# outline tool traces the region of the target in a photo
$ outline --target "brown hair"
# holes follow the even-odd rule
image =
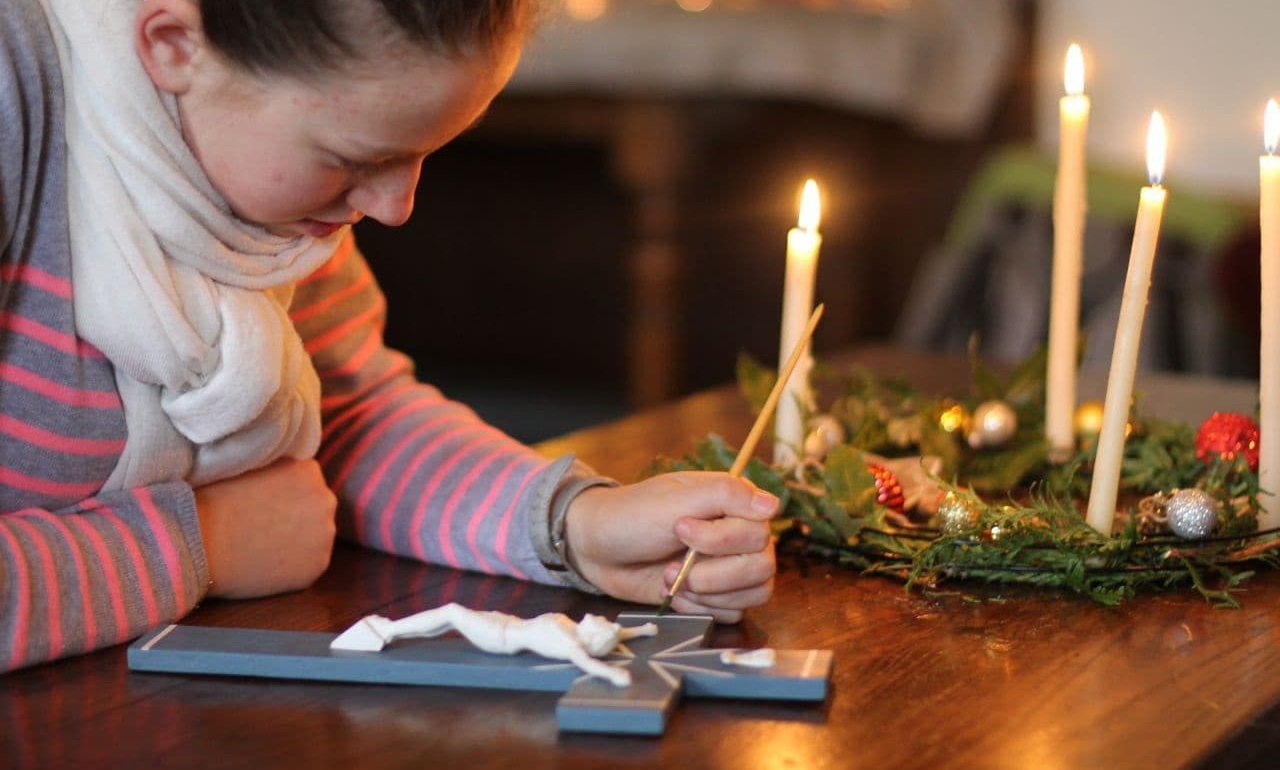
[[[400,40],[443,55],[490,54],[507,41],[527,35],[536,0],[199,0],[205,34],[215,49],[233,63],[258,73],[301,75],[342,69],[350,60],[371,57],[370,50],[385,50],[385,43]],[[384,44],[377,48],[369,44],[371,40]]]

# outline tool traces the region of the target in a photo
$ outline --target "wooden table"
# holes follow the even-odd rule
[[[0,697],[0,765],[13,768],[222,767],[392,768],[590,767],[755,768],[1143,768],[1276,766],[1280,743],[1280,572],[1265,572],[1248,582],[1241,610],[1214,610],[1193,591],[1145,594],[1111,610],[1074,595],[1029,589],[999,590],[955,585],[937,597],[905,592],[899,583],[816,564],[782,563],[774,600],[737,626],[717,627],[712,642],[724,646],[833,649],[836,657],[832,695],[820,706],[691,700],[680,705],[662,738],[556,734],[555,694],[295,682],[129,673],[123,647],[6,675]],[[612,613],[633,607],[612,600],[438,568],[340,545],[329,573],[308,591],[258,601],[205,603],[187,619],[193,624],[338,631],[369,611],[396,616],[449,601],[526,615],[547,611]],[[680,452],[711,429],[735,436],[750,424],[747,411],[730,387],[547,443],[549,454],[571,449],[606,472],[629,478],[657,452]],[[1137,386],[1157,398],[1204,408],[1248,408],[1252,386],[1201,380],[1168,381],[1141,377]],[[882,372],[927,373],[940,388],[964,379],[962,362],[871,350],[854,356]]]

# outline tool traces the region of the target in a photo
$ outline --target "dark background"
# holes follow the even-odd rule
[[[610,106],[591,97],[538,98],[501,94],[483,123],[426,161],[411,222],[396,230],[362,222],[356,233],[389,299],[388,342],[414,357],[421,376],[522,440],[534,441],[625,413],[630,407],[626,335],[629,313],[627,257],[635,235],[635,194],[617,179],[607,145],[583,131],[528,131],[525,126]],[[730,381],[740,351],[775,364],[787,230],[795,224],[798,189],[808,175],[823,181],[823,238],[815,298],[828,308],[815,342],[816,352],[890,336],[921,258],[939,241],[966,180],[998,146],[1032,138],[1032,24],[1028,7],[1020,59],[985,129],[961,140],[922,136],[895,120],[784,101],[680,101],[687,128],[688,165],[678,187],[680,217],[675,230],[682,266],[671,290],[680,326],[671,396]]]

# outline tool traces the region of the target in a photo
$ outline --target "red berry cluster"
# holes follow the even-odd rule
[[[890,470],[876,463],[868,463],[868,469],[873,473],[877,494],[877,503],[897,513],[901,514],[905,512],[905,499],[902,486],[896,474]]]
[[[1244,455],[1251,471],[1256,471],[1258,466],[1259,428],[1251,418],[1243,414],[1215,412],[1201,424],[1196,437],[1196,457],[1207,464],[1219,458],[1232,462],[1238,456]]]

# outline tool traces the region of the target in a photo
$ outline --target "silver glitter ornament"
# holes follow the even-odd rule
[[[975,529],[979,521],[979,512],[969,501],[953,493],[948,492],[938,507],[937,516],[940,533],[944,536],[954,536]]]
[[[1013,408],[1006,402],[999,400],[988,400],[978,405],[973,411],[971,427],[966,439],[973,449],[1000,447],[1013,438],[1017,429],[1017,415]]]
[[[1209,536],[1216,527],[1218,518],[1218,502],[1213,496],[1201,489],[1183,489],[1172,492],[1165,506],[1168,527],[1174,534],[1187,539],[1202,539]]]

